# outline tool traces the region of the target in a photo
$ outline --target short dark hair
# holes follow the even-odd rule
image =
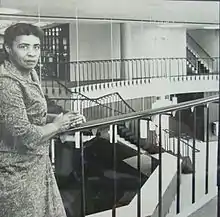
[[[13,42],[16,38],[17,36],[26,35],[33,35],[39,38],[41,42],[43,39],[44,34],[43,30],[36,26],[31,24],[25,23],[17,23],[15,24],[10,26],[5,30],[4,37],[4,44],[9,46],[11,47]]]

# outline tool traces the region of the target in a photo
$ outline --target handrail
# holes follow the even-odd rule
[[[184,140],[182,139],[181,138],[180,136],[180,141],[183,143],[187,146],[193,149],[197,152],[199,152],[201,151],[196,148],[194,149],[195,148]],[[167,129],[163,129],[163,131],[164,131],[170,135],[171,134],[172,135],[176,135],[171,133],[174,133],[174,131]]]
[[[215,59],[213,58],[204,59],[205,58],[197,58],[193,52],[187,47],[187,61],[189,61],[192,66],[195,67],[196,70],[199,70],[199,61],[200,63],[203,59],[203,65],[204,63],[208,69],[212,71],[213,69],[213,63]]]
[[[112,108],[108,106],[102,104],[98,102],[97,101],[97,100],[110,96],[117,95],[127,106],[132,112],[136,112],[135,111],[121,96],[118,92],[116,92],[104,95],[100,97],[94,98],[90,98],[86,96],[85,95],[75,91],[75,92],[72,91],[63,84],[60,81],[56,80],[57,83],[61,85],[71,93],[75,93],[84,96],[82,97],[86,97],[83,99],[83,98],[79,100],[85,101],[83,100],[89,100],[94,102],[103,107],[111,110],[118,113],[119,114],[124,114],[124,113],[118,110]],[[62,98],[58,97],[60,98],[51,98],[54,100],[77,100],[77,98]],[[174,131],[166,129],[168,130],[162,129],[164,132],[169,133],[170,132],[174,133]],[[184,140],[180,140],[188,146],[192,148],[194,148],[189,144],[184,141]],[[155,127],[159,127],[158,125],[154,123]],[[199,151],[197,148],[196,151]],[[170,131],[168,132],[167,131],[167,130]],[[150,120],[149,118],[148,120]]]
[[[119,111],[108,106],[102,104],[94,100],[94,102],[92,99],[88,98],[83,98],[85,99],[79,99],[83,101],[85,100],[89,100],[103,107],[111,110],[115,112],[117,112],[121,114],[125,114],[123,112]],[[56,100],[79,100],[76,98],[64,98],[60,97],[58,98],[51,98],[49,99]]]
[[[126,106],[134,112],[136,111],[121,97],[121,95],[117,92],[116,92],[108,94],[105,95],[97,98],[90,98],[85,95],[81,93],[76,91],[72,91],[58,80],[56,78],[55,81],[69,92],[69,93],[74,94],[78,94],[84,97],[88,100],[90,100],[94,102],[99,104],[100,105],[104,105],[99,103],[99,102],[96,101],[98,100],[105,97],[112,96],[116,94],[123,102]]]
[[[154,61],[158,60],[156,61],[165,60],[174,60],[176,59],[181,60],[185,60],[188,58],[184,57],[165,57],[163,58],[135,58],[121,59],[117,58],[113,59],[97,60],[91,60],[75,61],[71,61],[67,62],[63,61],[64,62],[60,62],[57,64],[78,64],[89,63],[106,62],[116,62],[121,61],[119,62],[128,61],[143,61],[147,60],[151,61],[156,60]],[[215,58],[219,58],[217,55],[216,57],[198,58],[199,59],[210,59],[214,60]],[[51,63],[46,63],[49,64]],[[43,62],[42,64],[44,64]]]
[[[122,98],[122,97],[118,92],[114,92],[114,93],[107,94],[97,98],[91,98],[97,100],[98,100],[105,97],[116,95],[121,99],[126,106],[134,112],[136,111]]]
[[[197,58],[195,56],[187,46],[186,50],[187,48],[187,56],[191,55],[191,57],[188,57],[187,59],[195,68],[196,66],[197,60]],[[193,60],[196,61],[196,62],[191,61]]]
[[[147,116],[159,115],[164,113],[176,111],[193,107],[210,103],[214,102],[219,101],[219,95],[215,95],[215,96],[208,97],[201,99],[193,100],[185,102],[180,103],[176,105],[172,105],[164,107],[136,112],[132,112],[128,114],[120,115],[116,117],[103,118],[102,120],[96,120],[87,122],[78,127],[73,128],[68,130],[70,132],[75,132],[98,127],[105,126],[118,123],[124,121],[126,121],[143,118]]]
[[[114,92],[114,93],[107,94],[103,96],[96,98],[88,98],[88,97],[83,99],[83,98],[79,100],[85,101],[83,100],[96,100],[106,97],[111,96],[115,94],[134,112],[136,111],[125,101],[124,100],[118,92]],[[77,98],[62,98],[58,97],[60,98],[52,98],[52,100],[77,100]],[[111,110],[117,111],[120,114],[124,114],[124,113],[115,109],[113,109],[110,107],[106,106],[102,104],[99,104],[106,108],[107,108]],[[164,132],[168,133],[172,132],[173,133],[175,132],[167,129],[163,129]],[[188,146],[192,148],[194,148],[189,144],[185,142],[185,141],[181,139],[181,141],[187,145]],[[68,89],[68,91],[72,92],[71,93],[73,92],[66,87],[66,86],[61,83],[64,87]],[[155,127],[159,127],[158,125],[154,123]],[[199,150],[197,149],[195,150],[199,152]],[[83,93],[82,95],[84,96]],[[97,101],[96,103],[98,103]]]
[[[203,53],[205,53],[206,56],[214,61],[214,58],[210,56],[206,50],[192,37],[189,33],[187,33],[187,37],[191,38],[189,39],[193,41],[193,43],[195,43],[198,48],[199,46],[200,51],[201,49]]]

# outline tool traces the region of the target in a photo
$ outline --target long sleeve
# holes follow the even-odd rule
[[[0,83],[0,107],[1,131],[1,135],[4,139],[9,140],[14,149],[27,150],[25,149],[32,150],[36,149],[39,143],[43,142],[43,138],[47,138],[48,136],[52,136],[56,134],[56,130],[51,123],[50,126],[42,126],[31,123],[28,117],[27,111],[22,90],[20,83],[10,78],[6,78],[2,77]],[[47,132],[44,130],[47,129]]]

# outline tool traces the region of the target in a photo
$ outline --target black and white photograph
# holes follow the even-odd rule
[[[0,0],[0,217],[220,217],[220,124],[219,120],[220,64],[220,2],[209,0],[49,0]]]

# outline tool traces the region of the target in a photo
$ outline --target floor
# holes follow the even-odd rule
[[[189,216],[190,217],[217,217],[217,197],[216,197],[213,199],[203,207],[201,208],[195,213]]]

